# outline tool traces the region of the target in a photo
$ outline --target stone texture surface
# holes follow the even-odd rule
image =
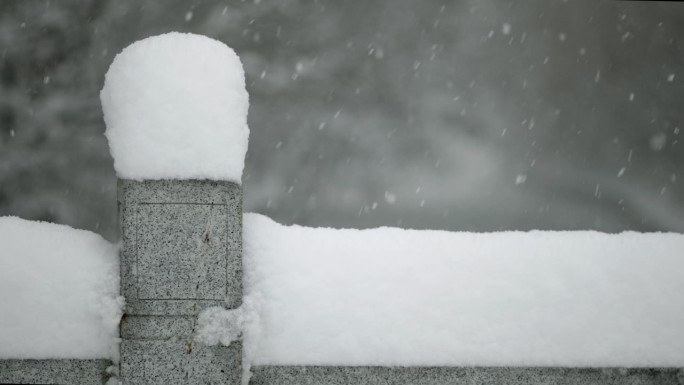
[[[178,384],[190,385],[201,384],[240,384],[241,378],[242,343],[238,341],[234,342],[229,346],[204,346],[182,339],[171,339],[162,341],[148,340],[143,341],[135,340],[123,340],[121,347],[121,355],[126,358],[120,364],[120,376],[124,384],[141,385],[155,385]]]
[[[28,384],[101,385],[105,383],[109,377],[106,371],[106,369],[113,364],[108,360],[85,360],[63,359],[48,359],[44,360],[0,360],[0,384]]]
[[[136,214],[137,259],[136,266],[137,290],[139,299],[194,299],[198,298],[220,300],[224,299],[226,292],[227,258],[226,229],[227,215],[225,205],[186,204],[139,204]]]
[[[242,191],[239,185],[229,182],[186,180],[134,181],[120,179],[118,193],[120,223],[123,242],[121,253],[121,290],[126,299],[125,314],[120,327],[122,339],[121,350],[120,377],[124,384],[239,384],[241,377],[242,345],[239,341],[228,346],[204,347],[193,340],[198,314],[207,307],[220,306],[231,309],[239,307],[242,302]]]
[[[226,306],[226,301],[220,300],[203,300],[199,299],[197,300],[135,300],[126,303],[126,311],[128,314],[157,316],[174,315],[178,316],[189,315],[193,315],[198,313],[205,308],[216,306]]]
[[[525,384],[538,385],[634,385],[638,384],[651,385],[684,385],[684,369],[669,368],[657,369],[604,369],[570,368],[510,368],[404,367],[331,367],[262,366],[250,368],[253,374],[249,385],[296,385],[307,384],[326,385],[365,384],[370,385],[379,384],[444,385],[521,385]]]
[[[120,327],[121,339],[146,340],[164,340],[176,337],[187,339],[191,338],[195,322],[194,317],[190,316],[126,316],[121,320]]]
[[[242,194],[240,185],[229,182],[186,180],[134,181],[120,179],[118,189],[119,216],[123,243],[121,254],[121,277],[122,293],[128,302],[127,313],[153,315],[145,313],[149,306],[154,314],[164,314],[155,310],[159,304],[138,306],[138,301],[171,301],[176,313],[183,311],[189,315],[196,314],[195,300],[225,301],[229,308],[240,307],[242,294],[241,232],[242,224]]]

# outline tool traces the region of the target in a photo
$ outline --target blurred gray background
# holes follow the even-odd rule
[[[235,48],[244,63],[251,102],[249,117],[251,135],[243,180],[246,211],[261,212],[285,224],[363,228],[384,225],[417,228],[484,231],[540,229],[622,231],[684,231],[684,25],[684,3],[626,2],[587,0],[451,0],[304,1],[288,0],[211,1],[63,1],[1,0],[0,11],[0,214],[67,224],[99,233],[116,241],[116,180],[105,137],[99,95],[105,72],[116,54],[135,40],[170,31],[185,31],[209,35]]]

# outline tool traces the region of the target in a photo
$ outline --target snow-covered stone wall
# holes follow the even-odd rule
[[[660,384],[682,383],[684,362],[684,234],[605,234],[593,232],[515,232],[479,234],[385,228],[362,230],[283,226],[257,213],[243,216],[241,179],[249,132],[247,121],[248,98],[242,66],[235,52],[220,42],[199,35],[172,33],[137,41],[118,55],[109,69],[101,95],[110,148],[119,180],[117,197],[122,238],[119,261],[116,248],[93,234],[56,225],[0,217],[0,382],[47,383],[101,383],[107,371],[127,385],[206,384],[397,383],[434,385],[452,383],[629,383]],[[606,371],[600,367],[626,367],[630,370]],[[120,325],[123,302],[118,293],[127,299]],[[110,360],[120,365],[105,369]]]

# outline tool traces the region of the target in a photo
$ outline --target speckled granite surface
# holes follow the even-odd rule
[[[520,385],[526,384],[541,385],[635,385],[684,385],[684,369],[597,369],[575,368],[463,368],[433,367],[308,367],[262,366],[250,368],[253,374],[249,385],[300,385],[305,384],[328,385],[359,384],[373,385],[378,384],[445,385]]]
[[[170,385],[181,384],[185,385],[224,384],[240,384],[241,378],[242,343],[238,341],[234,342],[229,346],[204,346],[187,341],[181,338],[175,338],[166,340],[123,340],[121,347],[121,355],[126,358],[120,364],[120,377],[124,384],[157,385]]]
[[[132,181],[119,179],[118,194],[119,218],[123,243],[121,253],[121,290],[126,299],[125,315],[121,323],[121,353],[120,378],[126,385],[185,384],[239,384],[241,376],[242,344],[238,341],[228,346],[202,346],[193,340],[198,314],[207,307],[219,306],[231,309],[240,306],[242,301],[242,191],[239,185],[227,182],[188,180]]]
[[[84,385],[102,385],[109,377],[105,370],[113,364],[108,360],[83,360],[61,359],[48,359],[44,360],[0,360],[0,384],[45,384]]]
[[[241,258],[242,236],[242,191],[239,185],[229,182],[186,180],[132,181],[119,179],[118,192],[119,218],[122,239],[121,262],[121,288],[127,302],[126,314],[163,315],[192,315],[197,313],[198,308],[224,304],[229,308],[240,307],[242,295],[242,262]]]

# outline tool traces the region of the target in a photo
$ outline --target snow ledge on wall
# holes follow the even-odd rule
[[[117,248],[96,234],[62,225],[29,221],[14,217],[0,217],[0,302],[2,309],[0,320],[0,359],[49,359],[54,358],[93,359],[104,358],[118,360],[118,327],[122,312],[123,300],[119,295],[119,261]]]
[[[245,302],[255,306],[245,330],[245,351],[247,362],[256,365],[509,366],[616,367],[683,367],[684,361],[684,235],[669,233],[636,233],[608,234],[588,231],[475,233],[407,230],[392,228],[361,230],[284,226],[256,213],[244,215]]]

